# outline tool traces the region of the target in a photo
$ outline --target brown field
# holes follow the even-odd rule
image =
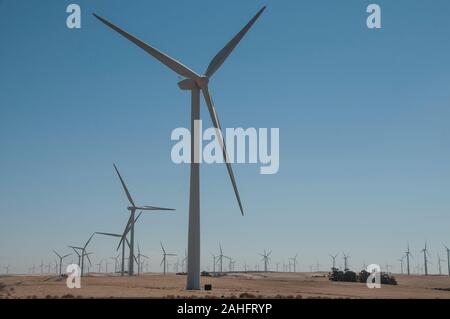
[[[186,277],[182,275],[169,274],[165,277],[161,274],[151,273],[131,278],[101,274],[92,274],[82,278],[81,289],[67,289],[64,278],[46,275],[0,276],[0,298],[403,298],[450,298],[450,276],[415,276],[395,275],[399,286],[391,286],[383,285],[381,289],[368,289],[364,284],[333,282],[329,281],[324,273],[238,273],[228,274],[222,277],[202,277],[202,286],[207,283],[212,284],[213,291],[186,291],[184,288]]]

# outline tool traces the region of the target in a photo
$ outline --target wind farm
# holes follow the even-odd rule
[[[83,10],[81,25],[59,49],[47,36],[37,38],[54,49],[36,50],[37,58],[27,59],[30,49],[23,47],[21,32],[13,37],[23,64],[20,76],[28,93],[10,93],[21,84],[6,61],[19,68],[9,48],[2,65],[11,74],[9,80],[0,74],[0,83],[7,87],[2,103],[0,144],[5,148],[0,186],[0,299],[128,298],[295,299],[321,298],[382,299],[450,299],[450,254],[448,232],[448,173],[450,154],[441,146],[448,142],[445,84],[432,82],[426,92],[416,96],[425,85],[410,74],[410,66],[403,60],[396,65],[385,56],[373,55],[373,44],[354,30],[340,39],[352,47],[357,37],[360,47],[344,50],[330,30],[350,31],[318,22],[305,13],[299,18],[280,4],[266,5],[252,1],[245,4],[221,4],[221,11],[210,4],[175,5],[140,3],[127,9],[96,3]],[[282,167],[274,173],[264,173],[263,167],[279,157],[281,132]],[[437,49],[432,70],[444,69],[445,49]],[[392,80],[374,97],[371,90],[381,84],[373,78]],[[434,75],[422,64],[423,81],[434,81]],[[387,36],[377,40],[404,54]],[[409,64],[424,58],[408,48]],[[376,67],[366,63],[361,52],[369,54]],[[60,59],[63,51],[76,67]],[[36,102],[42,112],[24,106]],[[39,58],[45,66],[30,66]],[[375,77],[364,78],[363,69]],[[373,278],[382,288],[371,286]],[[435,87],[439,94],[430,98]]]

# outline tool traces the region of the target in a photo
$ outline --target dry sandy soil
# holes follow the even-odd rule
[[[383,285],[381,289],[368,289],[364,284],[333,282],[329,281],[324,273],[238,273],[228,274],[222,277],[202,277],[202,286],[207,283],[212,284],[213,291],[186,291],[184,288],[186,276],[182,275],[169,274],[165,276],[161,274],[150,273],[132,278],[101,274],[91,274],[82,278],[81,289],[70,289],[66,287],[66,279],[48,275],[0,276],[0,298],[137,298],[281,298],[443,298],[450,299],[450,276],[415,276],[395,275],[399,286],[391,286]]]

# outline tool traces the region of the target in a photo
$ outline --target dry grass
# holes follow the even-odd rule
[[[164,276],[160,274],[151,273],[133,277],[124,277],[93,274],[82,278],[82,289],[68,289],[64,281],[57,277],[45,276],[16,276],[0,277],[0,298],[31,298],[54,299],[61,298],[65,299],[80,298],[162,298],[177,299],[200,298],[231,298],[236,299],[271,298],[291,299],[312,298],[439,298],[450,299],[450,276],[408,276],[396,275],[398,286],[384,286],[380,289],[368,289],[365,284],[357,283],[332,282],[325,278],[323,273],[316,274],[306,273],[235,273],[218,277],[201,277],[202,284],[212,284],[212,291],[188,291],[184,290],[186,276],[171,274]]]

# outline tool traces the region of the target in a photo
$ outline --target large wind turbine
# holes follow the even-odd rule
[[[128,233],[127,229],[129,229],[130,235],[129,245],[130,249],[128,268],[128,276],[132,276],[134,272],[134,227],[136,219],[135,214],[136,210],[147,211],[153,211],[157,210],[168,211],[172,211],[175,209],[150,206],[136,206],[132,197],[115,164],[114,165],[115,170],[119,178],[125,193],[131,205],[127,208],[130,212],[130,217],[126,229],[126,233],[124,233],[124,237]]]
[[[62,271],[62,263],[63,259],[71,255],[72,254],[67,254],[63,256],[62,256],[59,254],[54,250],[53,251],[57,256],[59,259],[59,274],[61,277]]]
[[[197,74],[189,68],[155,48],[147,44],[106,20],[95,14],[93,15],[102,22],[144,50],[176,73],[185,78],[178,83],[179,89],[191,91],[191,149],[190,182],[189,217],[188,236],[188,260],[187,289],[200,289],[200,197],[199,162],[198,158],[199,154],[199,146],[196,137],[200,136],[199,126],[194,124],[200,119],[200,90],[201,90],[207,106],[213,125],[216,130],[217,137],[222,149],[224,158],[238,204],[242,215],[244,214],[243,208],[237,187],[233,171],[227,154],[220,124],[209,90],[208,83],[213,74],[217,71],[265,9],[264,6],[225,46],[211,61],[204,75]]]
[[[167,256],[176,256],[176,254],[167,254],[164,248],[162,243],[160,243],[163,253],[163,257],[160,265],[163,265],[164,263],[164,275],[166,275],[166,271],[167,267],[166,268],[167,260]]]
[[[83,247],[71,246],[68,247],[72,248],[78,255],[80,260],[81,257],[81,266],[80,264],[81,270],[81,276],[85,275],[84,274],[84,259],[85,255],[87,257],[90,264],[91,264],[91,262],[88,255],[89,255],[86,251],[86,249],[91,240],[95,234],[96,233],[93,233]],[[78,254],[77,250],[81,250],[81,254]]]

